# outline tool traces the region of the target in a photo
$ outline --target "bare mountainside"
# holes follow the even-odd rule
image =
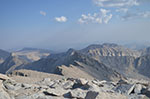
[[[146,53],[147,54],[147,52],[145,52],[145,50],[142,51],[132,50],[116,44],[110,44],[106,43],[102,45],[96,44],[91,45],[79,51],[81,52],[91,57],[92,57],[100,62],[105,64],[107,66],[116,70],[120,73],[124,75],[124,76],[138,78],[145,78],[144,76],[140,74],[136,68],[136,59],[140,57],[141,57],[142,53]],[[147,61],[149,61],[148,59]]]
[[[57,74],[70,77],[77,77],[77,76],[86,78],[92,78],[90,77],[96,78],[102,80],[113,80],[122,78],[122,77],[119,73],[112,69],[107,67],[103,64],[92,58],[79,52],[72,49],[69,49],[67,52],[58,54],[53,54],[48,57],[49,58],[42,59],[38,61],[34,62],[30,64],[24,65],[17,68],[15,69],[29,69],[33,70],[40,71],[44,72]]]
[[[135,59],[140,56],[140,52],[129,49],[122,46],[120,46],[116,44],[105,44],[101,45],[91,45],[79,51],[81,52],[91,57],[92,57],[97,60],[112,68],[113,68],[121,72],[124,71],[131,66],[131,68],[134,63],[134,59]]]
[[[116,44],[110,43],[105,43],[101,45],[99,44],[94,44],[90,45],[87,47],[81,50],[81,52],[87,54],[91,56],[113,56],[111,57],[116,56],[128,56],[139,57],[140,56],[140,52],[135,50],[132,50]]]
[[[137,69],[139,73],[144,74],[142,75],[146,76],[150,78],[150,71],[149,73],[150,67],[150,55],[146,55],[142,56],[136,59],[136,64],[135,62],[136,69]]]
[[[0,64],[3,63],[6,58],[9,57],[10,53],[6,51],[0,49]]]
[[[8,73],[14,70],[16,69],[14,68],[17,68],[19,66],[24,65],[28,63],[28,61],[27,61],[21,57],[17,56],[13,54],[12,54],[1,64],[0,65],[0,72],[3,73]]]
[[[5,54],[7,53],[4,51],[2,52],[1,50],[1,56],[5,57],[3,58],[3,62],[4,63],[0,64],[1,69],[0,70],[1,73],[8,73],[14,70],[19,66],[25,65],[25,64],[33,62],[38,60],[42,58],[45,58],[50,55],[51,51],[53,54],[53,51],[46,50],[42,49],[32,48],[22,48],[24,49],[14,52],[13,51],[10,55],[10,52],[8,56],[7,54],[9,53]]]
[[[150,58],[148,57],[149,55],[149,48],[138,51],[139,50],[132,50],[116,44],[112,44],[104,43],[106,44],[99,45],[97,44],[91,45],[83,49],[79,50],[70,49],[66,52],[60,53],[53,53],[51,54],[47,57],[40,59],[37,61],[32,62],[25,59],[22,56],[14,54],[5,60],[3,64],[0,65],[1,69],[2,68],[0,72],[3,73],[10,73],[15,70],[22,69],[34,70],[42,72],[57,74],[70,77],[81,77],[94,78],[102,80],[102,79],[109,80],[114,80],[122,77],[126,77],[140,79],[144,79],[149,80],[150,76],[149,71],[149,64]],[[31,51],[32,53],[32,48]]]

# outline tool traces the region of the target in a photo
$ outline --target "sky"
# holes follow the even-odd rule
[[[150,42],[150,0],[0,0],[0,49],[6,49],[4,50],[12,49],[16,49],[26,47],[40,48],[44,48],[54,50],[59,50],[71,48],[79,48],[89,44],[98,43],[117,43],[121,44],[122,43],[145,42]]]

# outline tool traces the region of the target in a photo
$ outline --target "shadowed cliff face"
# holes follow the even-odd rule
[[[150,55],[150,47],[149,47],[147,48],[146,48],[142,50],[141,49],[142,55],[142,56],[146,55]]]
[[[139,73],[144,74],[142,75],[146,76],[150,78],[150,70],[149,72],[150,68],[150,55],[144,55],[146,56],[142,56],[136,59],[135,62],[136,69],[137,69]]]
[[[6,58],[10,56],[10,53],[6,51],[0,49],[0,64],[3,63]]]
[[[138,71],[139,73],[150,78],[150,71],[149,73],[150,67],[150,47],[149,47],[147,48],[146,48],[142,50],[141,49],[142,54],[139,58],[135,59],[135,67]]]
[[[10,55],[0,66],[0,73],[8,73],[14,70],[16,69],[14,68],[18,68],[16,67],[29,63],[27,61],[23,59],[18,56]]]

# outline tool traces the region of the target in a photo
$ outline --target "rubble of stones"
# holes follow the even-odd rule
[[[57,80],[51,80],[50,78],[46,78],[41,81],[31,84],[23,83],[19,83],[15,81],[4,75],[0,75],[0,99],[150,99],[150,86],[149,82],[138,81],[132,80],[120,80],[116,82],[106,81],[92,80],[88,80],[81,78],[76,79],[74,78],[68,78]]]

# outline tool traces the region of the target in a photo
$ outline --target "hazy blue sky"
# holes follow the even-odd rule
[[[58,49],[63,49],[71,47],[79,47],[83,45],[88,44],[102,42],[114,42],[121,43],[144,42],[150,42],[150,0],[0,0],[0,48],[3,49],[19,48],[26,47],[33,47],[53,49],[53,50]]]

